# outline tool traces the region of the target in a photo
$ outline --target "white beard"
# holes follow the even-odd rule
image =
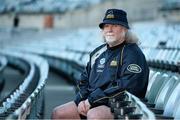
[[[105,36],[105,42],[106,40],[107,44],[111,44],[110,45],[114,43],[115,41],[116,43],[116,38],[113,36]]]
[[[125,36],[125,32],[123,31],[119,34],[121,34],[121,37],[118,41],[116,37],[108,35],[104,37],[107,44],[111,45],[112,46],[113,46],[117,44],[122,43],[122,39],[123,40]]]

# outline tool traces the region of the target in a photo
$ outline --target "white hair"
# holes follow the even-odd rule
[[[126,32],[125,38],[125,42],[130,43],[135,43],[140,44],[139,41],[139,40],[136,34],[129,30]]]
[[[140,44],[139,37],[138,39],[137,35],[130,30],[127,30],[127,31],[124,36],[126,44],[127,43],[136,43],[138,46]],[[102,35],[104,42],[106,42],[104,35],[103,37]]]

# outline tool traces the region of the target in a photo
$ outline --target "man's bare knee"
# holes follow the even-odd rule
[[[52,113],[52,119],[72,119],[70,118],[75,119],[79,119],[80,118],[78,112],[77,113],[77,108],[74,102],[71,102],[64,104],[55,108]]]
[[[62,106],[57,106],[59,107],[54,108],[51,116],[52,119],[57,119],[63,116],[61,115],[63,114],[61,109],[59,108]]]
[[[110,108],[109,108],[106,106],[98,106],[100,107],[96,107],[89,110],[87,114],[87,118],[90,119],[113,119],[113,116],[111,112],[110,113]]]

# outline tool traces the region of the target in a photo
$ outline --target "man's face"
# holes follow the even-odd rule
[[[127,30],[126,28],[120,25],[112,24],[105,24],[102,30],[103,36],[105,38],[105,42],[108,44],[109,44],[110,47],[115,46],[122,43],[124,40],[125,34]]]

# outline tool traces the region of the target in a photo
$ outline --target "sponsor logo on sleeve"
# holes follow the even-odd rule
[[[135,64],[130,64],[129,66],[128,64],[127,70],[133,73],[141,73],[142,71],[141,67],[139,65]]]

